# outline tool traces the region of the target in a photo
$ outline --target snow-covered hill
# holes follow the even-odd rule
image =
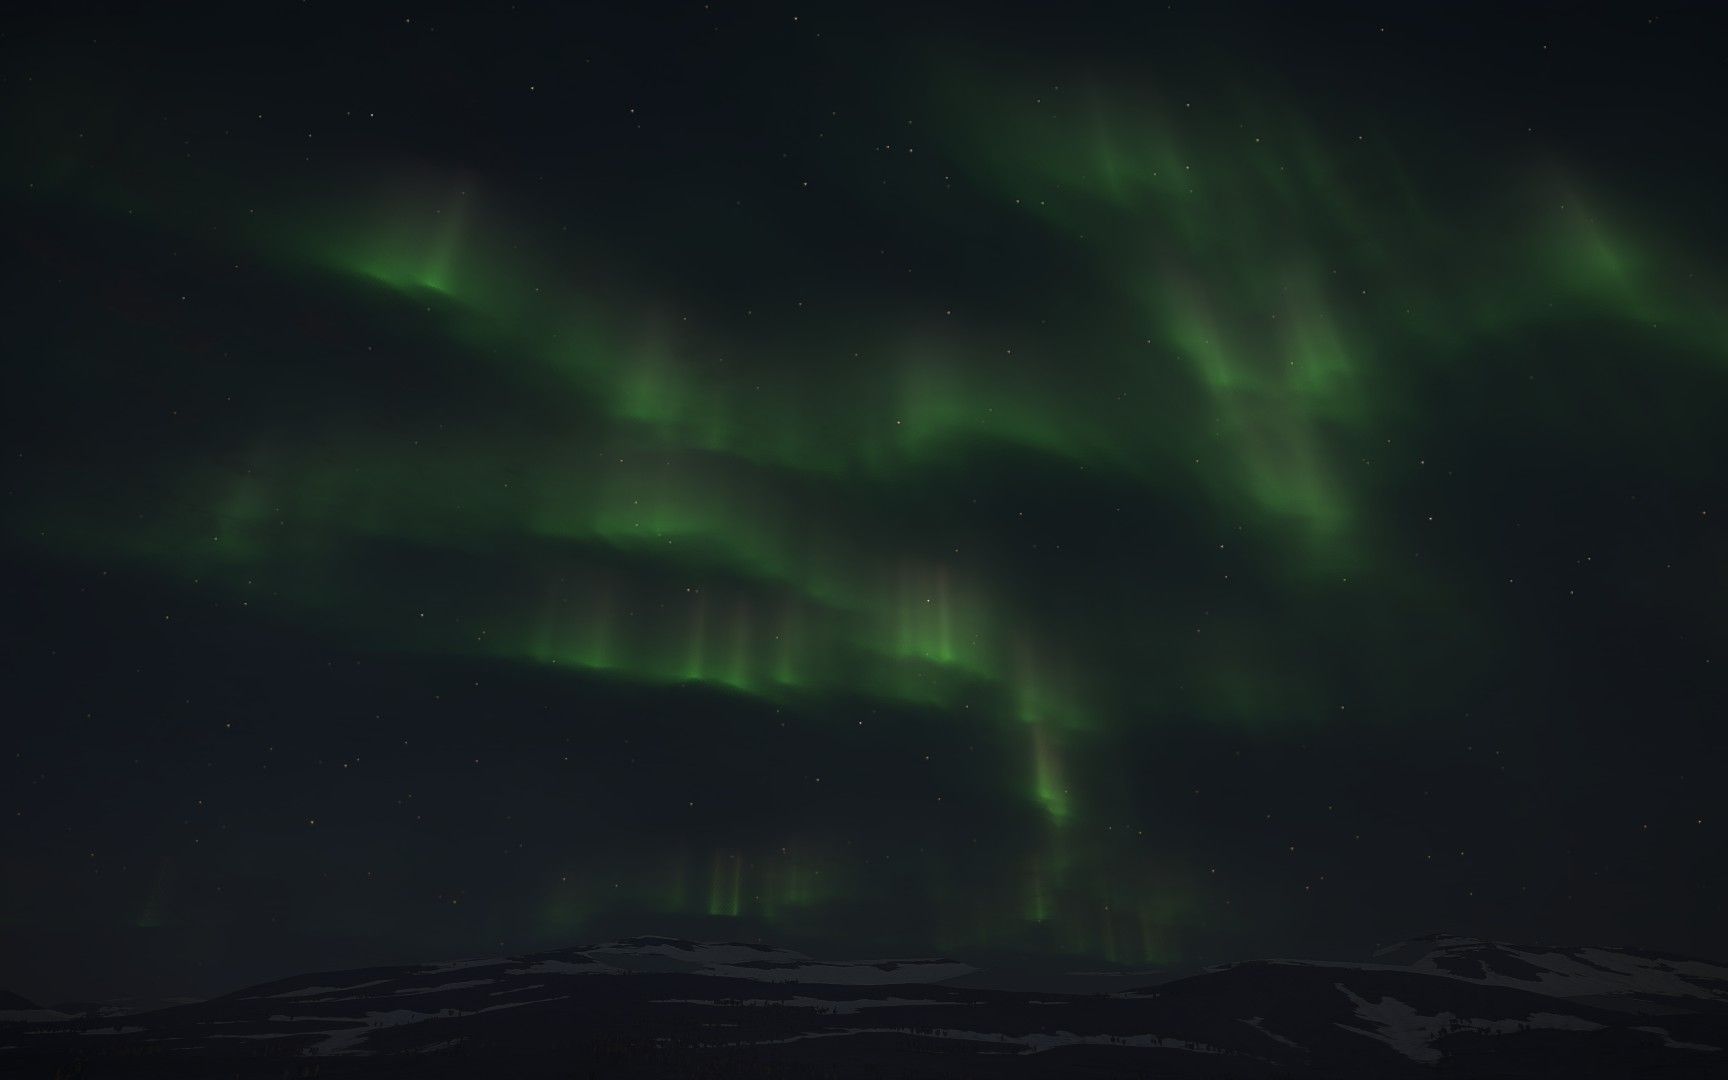
[[[42,1008],[35,1003],[14,993],[0,991],[0,1023],[24,1023],[65,1019],[65,1014],[57,1010]]]
[[[1693,999],[1728,1005],[1728,966],[1652,951],[1625,948],[1524,946],[1437,934],[1381,949],[1375,958],[1482,984],[1526,989],[1562,998],[1607,998],[1633,996],[1655,999]]]
[[[1439,937],[1405,943],[1364,964],[1256,960],[1125,993],[1084,995],[988,990],[951,985],[971,968],[951,960],[830,961],[767,945],[646,937],[533,954],[301,975],[213,999],[110,1019],[23,1015],[0,1025],[0,1073],[50,1073],[64,1061],[103,1059],[105,1075],[157,1075],[138,1063],[197,1060],[225,1075],[279,1076],[284,1057],[348,1075],[376,1066],[423,1075],[571,1076],[600,1061],[592,1075],[825,1076],[1140,1075],[1260,1077],[1629,1075],[1649,1071],[1667,1077],[1728,1076],[1728,1012],[1719,998],[1721,967],[1695,960],[1622,949],[1549,949]]]

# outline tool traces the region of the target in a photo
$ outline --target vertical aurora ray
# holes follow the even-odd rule
[[[1069,792],[1051,735],[1041,723],[1034,721],[1031,726],[1034,783],[1033,790],[1035,799],[1055,823],[1061,824],[1070,816],[1072,809]]]

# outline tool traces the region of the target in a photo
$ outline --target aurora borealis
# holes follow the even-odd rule
[[[1025,956],[1062,969],[1180,967],[1251,951],[1365,944],[1435,929],[1721,947],[1721,542],[1728,279],[1703,8],[1576,19],[1222,9],[1061,21],[1032,10],[918,15],[687,6],[634,15],[593,11],[49,15],[7,37],[6,204],[14,229],[5,525],[17,700],[0,930],[42,972],[72,937],[104,943],[79,980],[150,968],[193,984],[304,953],[354,962],[662,931],[874,952]]]

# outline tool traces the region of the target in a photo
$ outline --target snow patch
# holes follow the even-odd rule
[[[947,960],[889,960],[884,961],[774,963],[757,962],[750,965],[715,965],[704,969],[703,974],[765,982],[792,983],[816,983],[828,985],[892,985],[936,983],[975,973],[976,969],[969,965]]]
[[[838,1000],[800,996],[781,999],[768,999],[762,998],[723,1000],[691,999],[661,999],[650,1002],[656,1004],[684,1004],[723,1007],[778,1007],[801,1008],[824,1011],[837,1015],[849,1015],[864,1009],[879,1008],[974,1004],[968,1002],[894,998]]]
[[[409,988],[396,991],[392,996],[404,996],[421,995],[474,987],[495,984],[497,979],[484,979],[457,981],[429,987],[423,987]]]
[[[810,960],[804,954],[776,947],[737,943],[702,943],[662,938],[643,938],[582,948],[584,954],[626,957],[641,956],[660,957],[701,965],[746,963],[767,960],[802,962]]]
[[[539,1003],[566,1000],[564,995],[518,1002],[501,1003],[471,1010],[446,1009],[431,1013],[402,1009],[367,1013],[363,1021],[356,1021],[351,1027],[311,1033],[325,1036],[323,1041],[306,1049],[305,1054],[320,1056],[366,1053],[358,1044],[373,1032],[386,1028],[440,1019],[453,1019]]]
[[[864,1034],[899,1034],[919,1037],[990,1043],[1023,1055],[1035,1054],[1065,1046],[1091,1045],[1149,1049],[1174,1049],[1196,1053],[1221,1055],[1227,1053],[1224,1049],[1197,1042],[1149,1034],[1133,1035],[1083,1035],[1065,1031],[1014,1035],[958,1029],[893,1027],[872,1027],[808,1033],[784,1038],[749,1042],[742,1045],[776,1045],[809,1039]]]
[[[348,992],[368,987],[380,985],[390,982],[390,979],[378,979],[367,982],[345,986],[311,986],[274,995],[265,995],[243,999],[243,1000],[278,999],[320,996],[326,994]]]
[[[1719,1052],[1721,1048],[1707,1044],[1693,1043],[1676,1040],[1663,1027],[1635,1027],[1633,1030],[1659,1035],[1663,1040],[1664,1046],[1670,1048],[1712,1052]]]
[[[798,952],[777,947],[734,942],[704,943],[664,938],[641,938],[582,948],[583,955],[608,958],[625,970],[632,970],[632,960],[674,961],[692,967],[695,974],[767,982],[839,985],[884,985],[939,982],[975,973],[976,968],[947,959],[896,959],[857,961],[818,961]]]
[[[1263,1025],[1264,1017],[1249,1017],[1237,1021],[1252,1028],[1261,1034],[1280,1043],[1293,1048],[1301,1049],[1301,1045],[1286,1037],[1269,1030]]]
[[[453,960],[425,966],[419,970],[425,974],[440,974],[480,967],[499,966],[509,962],[506,958],[489,957],[487,958],[473,958]]]
[[[1461,938],[1442,938],[1421,942],[1428,950],[1410,965],[1412,969],[1481,984],[1531,990],[1558,997],[1577,997],[1637,994],[1728,1001],[1728,967],[1700,961],[1602,948],[1561,949],[1523,946]],[[1465,973],[1472,965],[1481,969],[1482,974]],[[1383,953],[1407,946],[1391,946]]]
[[[1352,1002],[1357,1017],[1370,1023],[1375,1031],[1338,1023],[1340,1028],[1384,1043],[1415,1062],[1434,1063],[1444,1055],[1430,1044],[1443,1036],[1466,1031],[1482,1034],[1508,1034],[1531,1028],[1580,1031],[1598,1030],[1602,1025],[1576,1017],[1551,1013],[1535,1013],[1524,1019],[1493,1020],[1478,1018],[1463,1018],[1446,1011],[1432,1015],[1420,1014],[1411,1006],[1388,996],[1372,1004],[1340,983],[1334,986]]]
[[[567,975],[612,974],[620,973],[620,969],[599,963],[577,963],[564,960],[546,959],[526,966],[507,969],[505,975]]]
[[[0,1010],[0,1023],[30,1023],[45,1022],[70,1019],[72,1015],[55,1010],[54,1009],[29,1009]]]

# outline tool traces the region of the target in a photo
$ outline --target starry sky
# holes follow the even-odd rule
[[[3,30],[7,322],[0,515],[9,720],[0,776],[0,944],[11,989],[37,998],[216,991],[290,971],[571,944],[638,932],[763,941],[839,956],[945,954],[1027,969],[1171,971],[1253,955],[1345,956],[1425,931],[1727,953],[1723,704],[1728,338],[1719,14],[1705,4],[1632,7],[1399,5],[918,6],[368,7],[311,2],[154,11],[55,4]]]

